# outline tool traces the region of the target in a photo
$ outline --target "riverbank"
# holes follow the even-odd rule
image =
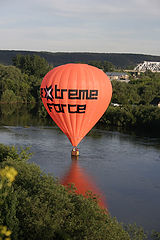
[[[110,106],[103,116],[102,117],[97,125],[99,126],[108,127],[106,126],[112,127],[123,128],[124,131],[133,131],[137,132],[140,131],[147,132],[151,134],[154,133],[152,134],[158,133],[156,132],[160,130],[160,110],[158,107],[147,105],[140,105],[134,106],[130,105],[126,105],[124,106],[120,106],[116,107]]]

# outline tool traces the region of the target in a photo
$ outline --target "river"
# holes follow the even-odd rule
[[[80,169],[92,179],[97,187],[104,196],[109,211],[112,216],[116,216],[118,220],[127,223],[136,223],[148,231],[155,230],[160,230],[160,141],[160,137],[152,137],[136,134],[121,133],[117,131],[112,131],[95,128],[79,143],[80,155],[78,165]],[[51,173],[57,178],[62,179],[69,170],[72,164],[71,155],[71,151],[72,147],[68,139],[57,126],[48,124],[36,118],[37,116],[33,115],[31,110],[27,115],[27,110],[23,108],[23,112],[15,111],[10,114],[6,114],[1,110],[0,142],[4,144],[26,147],[31,146],[30,151],[34,153],[29,161],[38,164],[43,171],[47,173]]]

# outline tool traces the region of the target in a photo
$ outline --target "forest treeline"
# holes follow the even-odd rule
[[[115,126],[127,128],[144,128],[152,130],[155,129],[160,128],[160,110],[157,106],[160,101],[160,73],[154,73],[147,71],[136,78],[130,77],[130,81],[129,83],[117,81],[112,81],[113,92],[111,104],[106,112],[100,120],[98,124],[110,126]],[[40,97],[40,85],[43,78],[48,71],[53,68],[44,58],[36,55],[18,55],[12,60],[14,65],[10,66],[0,65],[0,103],[10,103],[21,102],[26,103],[31,102],[35,102],[39,104],[39,115],[44,118],[47,117],[47,113],[43,108]],[[110,71],[116,71],[116,67],[112,63],[105,61],[91,61],[90,64],[100,68],[105,72]],[[112,106],[114,102],[118,106]]]
[[[121,53],[101,53],[81,52],[46,52],[26,51],[6,50],[0,50],[0,64],[8,65],[12,65],[12,59],[18,55],[18,54],[25,55],[37,55],[44,58],[50,65],[56,66],[68,63],[75,63],[79,62],[84,63],[88,63],[91,61],[102,61],[100,62],[106,61],[110,62],[118,68],[124,68],[128,69],[129,66],[135,67],[138,64],[144,61],[160,61],[160,56],[147,55],[141,54]]]

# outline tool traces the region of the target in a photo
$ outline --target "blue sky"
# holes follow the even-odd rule
[[[0,49],[45,51],[58,52],[103,52],[126,53],[140,53],[156,55],[160,55],[160,0],[0,0]]]

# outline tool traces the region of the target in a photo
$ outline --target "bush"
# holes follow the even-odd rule
[[[129,106],[119,107],[121,106],[115,107],[110,106],[101,119],[100,122],[101,123],[105,124],[105,123],[110,126],[125,127],[129,127],[134,125],[135,123],[135,117],[133,115]]]
[[[120,106],[116,107],[110,106],[102,117],[99,122],[99,125],[102,124],[105,126],[112,126],[128,128],[132,129],[134,128],[143,130],[154,131],[160,130],[160,110],[158,107],[147,105],[127,105],[125,106]]]
[[[12,90],[7,89],[7,90],[4,91],[1,97],[1,102],[4,103],[16,103],[17,102],[17,98],[15,94]]]
[[[15,218],[16,210],[17,205],[15,205],[16,202],[13,194],[13,197],[12,194],[9,194],[12,184],[13,180],[14,181],[17,174],[17,171],[12,167],[5,166],[5,168],[1,169],[0,170],[0,210],[1,208],[0,215],[0,239],[10,240],[10,236],[12,232],[6,227],[9,226],[13,229],[17,224],[17,218]],[[9,209],[10,210],[6,212],[5,209]],[[4,224],[8,226],[6,226],[2,225]],[[12,224],[13,222],[14,220],[14,224]]]

